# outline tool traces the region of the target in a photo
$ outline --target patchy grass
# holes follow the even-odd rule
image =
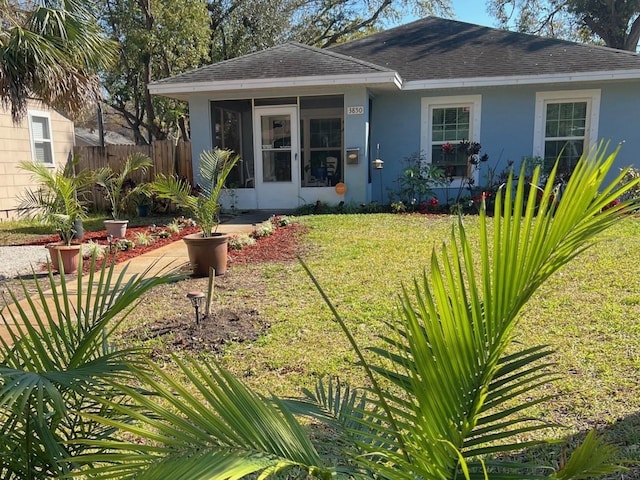
[[[573,442],[594,427],[606,432],[608,439],[621,447],[625,457],[631,460],[631,470],[615,478],[640,479],[640,378],[640,277],[637,272],[637,254],[640,250],[640,219],[630,217],[601,236],[597,245],[581,255],[552,278],[524,309],[516,339],[523,346],[549,344],[556,350],[553,359],[561,377],[552,389],[538,394],[559,393],[561,397],[538,406],[531,414],[567,426],[555,433]],[[320,375],[335,375],[355,386],[367,385],[353,353],[324,303],[299,264],[288,262],[232,267],[237,286],[231,281],[216,291],[216,308],[222,308],[233,302],[246,308],[255,308],[271,325],[268,333],[255,342],[230,345],[219,358],[225,366],[260,391],[297,397],[301,388],[313,385]],[[396,302],[402,284],[408,285],[428,267],[432,249],[449,238],[455,219],[447,216],[437,217],[373,214],[369,215],[321,215],[302,218],[309,229],[304,241],[304,258],[362,346],[375,345],[384,322],[397,317]],[[141,319],[153,322],[154,315],[165,315],[173,310],[189,311],[184,295],[197,280],[189,280],[154,293],[152,301],[144,301],[130,325]],[[477,217],[464,217],[471,241],[477,240]],[[550,450],[561,446],[522,452],[527,457],[548,456]]]

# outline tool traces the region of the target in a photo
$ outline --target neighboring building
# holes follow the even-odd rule
[[[93,128],[81,128],[75,127],[75,143],[77,147],[101,146],[101,141],[99,131]],[[114,131],[108,131],[104,133],[104,145],[133,145],[136,143],[126,136]]]
[[[44,106],[39,102],[29,100],[27,113],[21,123],[17,124],[13,123],[10,112],[0,108],[0,221],[13,218],[17,215],[18,198],[26,189],[35,187],[30,174],[17,168],[23,161],[40,162],[52,168],[62,168],[72,153],[74,144],[74,124],[70,119],[56,111]]]
[[[570,169],[582,152],[601,138],[626,143],[618,159],[619,167],[633,163],[640,148],[640,57],[635,53],[532,36],[431,17],[323,50],[292,42],[212,65],[150,84],[151,93],[189,101],[193,162],[202,150],[220,146],[238,151],[244,160],[235,175],[236,208],[292,208],[304,203],[387,201],[387,192],[397,190],[397,178],[402,174],[405,158],[422,150],[427,161],[441,165],[453,178],[452,189],[468,171],[466,154],[443,154],[443,144],[469,140],[480,143],[491,159],[472,175],[480,185],[491,167],[500,170],[512,159],[518,165],[523,157],[542,156],[548,166],[562,151],[563,167]],[[376,172],[371,163],[377,157],[384,161],[384,168]],[[334,186],[342,181],[347,186],[344,196]]]

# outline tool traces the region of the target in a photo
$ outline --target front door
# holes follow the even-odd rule
[[[299,126],[296,106],[255,107],[254,124],[256,189],[258,209],[288,209],[297,207],[299,203],[300,174],[299,168],[299,140],[298,136]]]

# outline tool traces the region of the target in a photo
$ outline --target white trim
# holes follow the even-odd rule
[[[556,83],[566,83],[620,80],[640,79],[640,70],[634,69],[632,70],[614,70],[590,72],[560,73],[537,75],[502,76],[494,77],[477,77],[461,78],[405,81],[401,90],[423,90],[449,88],[476,87],[491,86],[506,86],[529,85]]]
[[[420,145],[421,151],[425,154],[428,163],[432,163],[431,154],[432,135],[431,122],[431,109],[434,107],[448,107],[471,106],[470,133],[470,137],[468,140],[472,142],[480,142],[481,116],[482,95],[464,95],[462,96],[426,97],[421,98],[421,141]],[[458,187],[461,180],[454,180],[451,187]],[[478,171],[474,172],[474,180],[478,182]]]
[[[148,86],[150,93],[159,95],[170,94],[208,92],[247,90],[273,88],[283,88],[316,86],[383,84],[394,84],[398,89],[402,89],[402,80],[396,72],[378,72],[367,74],[349,74],[343,75],[271,78],[230,80],[226,81],[209,81],[178,83],[150,83]]]
[[[544,156],[546,110],[545,105],[550,102],[555,103],[563,103],[587,101],[587,118],[589,123],[585,131],[585,151],[591,146],[596,144],[598,137],[598,132],[601,92],[601,89],[591,89],[587,90],[572,90],[540,92],[536,92],[533,150],[533,156]]]
[[[30,141],[30,146],[32,162],[41,164],[48,167],[56,167],[55,158],[53,134],[53,130],[50,112],[34,110],[28,110],[28,122]],[[35,145],[35,141],[33,127],[33,117],[46,118],[49,132],[49,138],[44,140],[49,143],[51,156],[51,162],[39,162],[36,156]]]

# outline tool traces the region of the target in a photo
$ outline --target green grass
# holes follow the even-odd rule
[[[623,478],[640,478],[640,394],[640,278],[637,267],[637,255],[640,250],[640,219],[630,217],[601,236],[597,245],[581,255],[552,278],[523,310],[517,338],[520,345],[550,344],[556,351],[554,358],[560,378],[550,391],[561,396],[536,408],[531,414],[567,426],[555,432],[558,437],[580,436],[595,427],[605,431],[609,440],[621,446],[624,456],[635,462],[636,468]],[[448,217],[381,215],[312,216],[301,219],[309,227],[304,258],[341,314],[345,317],[362,347],[375,344],[383,323],[396,317],[396,300],[402,284],[408,285],[428,267],[432,250],[449,237],[454,220]],[[254,345],[238,345],[229,349],[224,359],[225,365],[258,389],[282,395],[298,395],[302,386],[311,386],[319,375],[336,375],[356,386],[366,385],[362,371],[355,364],[355,356],[300,265],[263,265],[258,270],[266,280],[273,301],[266,304],[263,313],[272,323],[269,334]],[[477,217],[465,217],[464,221],[471,239],[477,238]]]
[[[573,441],[594,427],[606,433],[608,439],[621,447],[623,456],[632,462],[633,469],[617,479],[640,479],[640,277],[637,266],[637,256],[640,251],[640,218],[629,217],[602,235],[595,246],[582,254],[550,279],[523,310],[517,334],[519,345],[551,345],[556,352],[553,359],[560,377],[554,386],[537,394],[559,394],[559,398],[537,406],[530,414],[566,426],[555,431],[555,437]],[[363,215],[316,215],[299,219],[310,228],[304,239],[304,259],[363,347],[376,345],[384,323],[398,317],[395,306],[403,284],[408,286],[429,267],[432,250],[449,239],[456,218],[379,214]],[[224,366],[261,392],[287,396],[299,396],[303,387],[312,387],[319,376],[334,375],[356,387],[367,386],[362,369],[356,365],[356,357],[320,296],[299,264],[294,262],[231,267],[249,276],[259,277],[268,299],[261,305],[251,305],[252,293],[244,288],[240,291],[216,291],[218,298],[230,295],[247,297],[247,306],[258,308],[271,325],[268,333],[256,342],[229,345],[222,359]],[[167,307],[160,301],[153,305],[140,305],[140,313],[147,322],[167,315]],[[469,216],[463,219],[471,242],[477,241],[478,217]],[[562,447],[552,446],[522,453],[530,457],[551,456],[550,450]],[[183,284],[175,284],[165,293],[183,299],[185,291]],[[102,217],[95,217],[84,224],[87,229],[102,229]],[[36,235],[40,226],[22,223],[16,229]],[[145,222],[161,224],[171,220],[148,217]],[[6,221],[0,224],[0,240],[9,228]]]

